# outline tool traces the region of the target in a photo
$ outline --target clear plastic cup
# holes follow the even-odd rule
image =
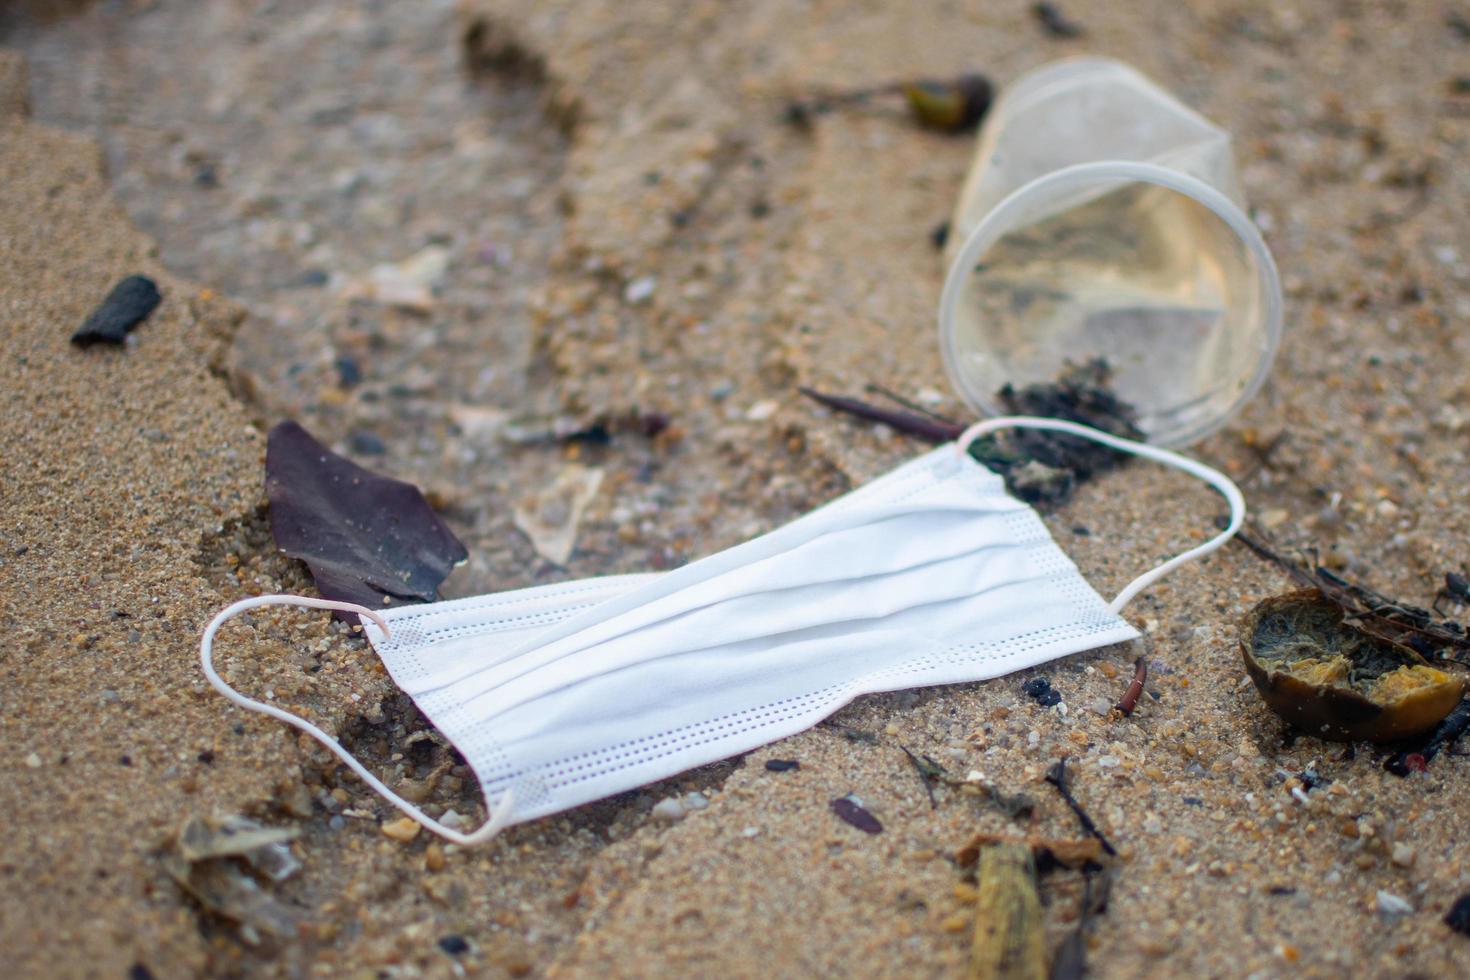
[[[992,108],[981,129],[979,148],[952,221],[947,254],[951,265],[940,305],[939,324],[946,367],[958,391],[974,407],[987,414],[1003,413],[999,393],[1003,386],[1055,381],[1068,365],[1102,357],[1112,366],[1114,393],[1137,408],[1139,426],[1158,445],[1186,445],[1219,428],[1261,387],[1275,354],[1281,329],[1281,293],[1274,261],[1244,207],[1227,134],[1125,64],[1102,58],[1082,58],[1045,65],[1014,82]]]

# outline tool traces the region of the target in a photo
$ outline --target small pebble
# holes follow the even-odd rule
[[[356,360],[349,356],[340,356],[333,362],[338,375],[339,386],[343,388],[352,388],[362,381],[362,372]]]
[[[685,809],[691,812],[706,809],[709,805],[709,801],[702,793],[696,792],[691,792],[686,794],[682,801]]]
[[[668,823],[674,823],[683,819],[687,815],[684,805],[678,798],[670,797],[661,801],[652,808],[651,815],[654,819]]]
[[[72,343],[82,346],[103,343],[118,345],[123,343],[128,333],[151,314],[161,301],[161,296],[155,283],[145,276],[135,275],[120,280],[71,338]]]
[[[1416,858],[1416,850],[1406,842],[1398,842],[1392,845],[1391,856],[1392,863],[1398,866],[1407,868],[1414,865]]]
[[[1443,921],[1452,929],[1464,935],[1470,935],[1470,892],[1460,896],[1453,904],[1445,916]]]
[[[1034,677],[1025,682],[1022,687],[1022,691],[1028,696],[1033,698],[1037,698],[1052,689],[1048,679],[1044,677]]]
[[[644,302],[652,297],[657,287],[657,279],[652,276],[643,276],[630,281],[624,291],[624,298],[627,303],[636,305]]]
[[[1118,756],[1106,755],[1098,758],[1097,765],[1101,768],[1116,768],[1122,763]]]
[[[763,400],[752,405],[745,414],[745,418],[749,421],[757,422],[767,420],[775,414],[779,407],[779,403],[775,400]]]
[[[470,947],[467,941],[458,935],[447,935],[438,940],[439,947],[449,955],[458,956],[468,952]]]
[[[381,832],[386,836],[401,843],[406,843],[416,838],[421,830],[420,824],[406,816],[384,824],[380,828]]]
[[[1062,697],[1060,693],[1053,688],[1036,697],[1036,703],[1043,707],[1050,707],[1058,704],[1062,701]]]
[[[39,755],[33,752],[28,755],[25,760],[25,764],[30,768],[34,769],[38,769],[42,767],[43,761]]]
[[[445,855],[442,847],[438,843],[428,845],[426,849],[425,854],[425,866],[428,871],[435,872],[442,870],[445,865]]]
[[[1096,698],[1088,703],[1089,710],[1099,715],[1104,716],[1109,715],[1112,709],[1112,705],[1106,698]]]
[[[1403,898],[1383,890],[1378,890],[1376,897],[1376,907],[1379,914],[1386,918],[1396,918],[1412,914],[1414,910],[1411,904]]]
[[[797,760],[771,759],[766,761],[764,765],[767,771],[776,772],[782,772],[796,770],[800,769],[800,762]]]
[[[360,430],[352,433],[349,439],[349,449],[355,455],[382,455],[387,452],[387,448],[382,439],[372,432]]]

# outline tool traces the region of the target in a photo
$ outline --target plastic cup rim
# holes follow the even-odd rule
[[[1023,185],[1001,200],[972,230],[947,273],[938,312],[942,357],[952,383],[967,402],[987,415],[1005,414],[991,393],[972,390],[960,371],[954,331],[955,315],[964,284],[974,263],[1010,229],[1010,220],[1038,195],[1100,182],[1138,182],[1155,184],[1183,194],[1212,210],[1235,234],[1251,252],[1263,298],[1266,342],[1253,376],[1226,410],[1191,427],[1166,432],[1157,437],[1149,433],[1148,442],[1166,447],[1192,444],[1218,430],[1257,394],[1269,373],[1279,345],[1282,323],[1282,294],[1276,263],[1259,231],[1243,209],[1218,189],[1191,175],[1156,164],[1132,161],[1096,161],[1060,168]]]

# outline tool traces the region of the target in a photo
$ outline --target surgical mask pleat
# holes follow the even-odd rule
[[[736,630],[760,630],[783,615],[837,616],[863,612],[842,591],[866,580],[875,596],[910,594],[899,585],[902,576],[938,562],[972,553],[994,534],[993,522],[1003,522],[1011,512],[958,507],[951,511],[928,509],[891,516],[820,537],[788,551],[684,587],[662,604],[642,604],[626,613],[593,624],[575,634],[494,665],[463,679],[462,697],[468,701],[529,674],[550,671],[555,678],[579,676],[600,670],[640,651],[652,657],[662,648],[648,642],[649,635],[684,631],[684,643],[718,623],[731,622]],[[477,659],[477,653],[463,647],[459,659]],[[638,637],[634,646],[618,645],[621,638]],[[758,611],[758,615],[744,620],[742,610]],[[445,649],[446,660],[455,656]]]

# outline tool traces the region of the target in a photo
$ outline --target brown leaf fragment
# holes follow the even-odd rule
[[[1026,846],[1037,863],[1048,862],[1072,869],[1078,869],[1089,863],[1101,863],[1104,854],[1101,842],[1094,837],[1071,839],[1048,838],[1032,835],[1027,837],[982,831],[975,834],[968,843],[956,853],[956,862],[962,866],[969,866],[975,864],[984,848],[997,844],[1018,844]]]
[[[412,484],[375,474],[330,451],[295,422],[285,421],[270,430],[267,452],[266,479],[272,535],[283,553],[306,562],[322,596],[378,608],[389,602],[428,602],[438,598],[437,588],[455,565],[467,559],[467,551]]]
[[[967,976],[989,980],[1039,980],[1047,976],[1043,921],[1036,886],[1032,854],[1027,844],[998,841],[987,845],[980,850],[977,877],[978,895],[975,912],[975,927]]]

